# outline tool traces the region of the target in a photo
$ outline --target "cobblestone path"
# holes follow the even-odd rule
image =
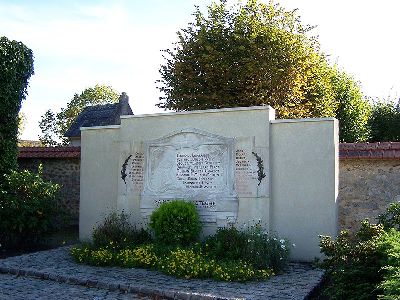
[[[139,296],[134,294],[125,293],[118,291],[112,291],[105,289],[90,288],[78,285],[74,285],[34,278],[26,277],[17,277],[16,275],[4,274],[0,274],[0,300],[55,300],[71,300],[75,299],[108,300],[151,300],[152,298]]]
[[[156,299],[186,299],[194,300],[223,299],[250,299],[254,300],[275,299],[305,299],[310,292],[321,280],[324,271],[311,268],[311,265],[295,263],[290,264],[289,270],[284,274],[273,277],[269,280],[261,282],[237,283],[193,279],[189,280],[170,277],[155,271],[141,269],[105,268],[87,266],[74,263],[68,252],[70,247],[61,247],[61,248],[18,256],[0,260],[0,299],[10,299],[7,291],[13,291],[13,299]],[[43,294],[29,298],[32,291]],[[137,295],[145,295],[150,298],[141,298]]]

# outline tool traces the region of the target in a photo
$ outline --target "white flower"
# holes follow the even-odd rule
[[[285,242],[284,238],[283,240],[282,238],[280,241],[281,244],[284,244]]]
[[[284,251],[286,248],[284,244],[282,244],[281,247]]]
[[[296,244],[294,243],[291,245],[294,247],[296,247]]]

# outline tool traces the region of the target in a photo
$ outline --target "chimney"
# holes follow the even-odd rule
[[[124,92],[123,91],[119,98],[119,114],[122,115],[132,115],[133,113],[131,108],[129,105],[129,96]]]

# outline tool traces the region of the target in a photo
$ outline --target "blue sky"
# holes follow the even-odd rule
[[[203,8],[212,1],[198,0],[96,1],[8,1],[0,0],[0,36],[21,41],[33,50],[35,57],[35,73],[30,82],[29,94],[23,105],[22,110],[27,116],[27,125],[22,137],[28,139],[36,139],[40,132],[38,122],[46,110],[50,108],[56,111],[67,104],[74,94],[98,83],[111,85],[120,92],[124,91],[128,93],[134,114],[161,112],[154,106],[160,95],[154,82],[159,79],[158,70],[163,60],[160,50],[169,48],[176,39],[176,32],[187,25],[192,19],[195,4]],[[396,20],[400,7],[397,0],[374,1],[351,0],[322,1],[318,0],[280,0],[281,5],[289,9],[298,8],[304,22],[318,26],[313,32],[319,35],[322,48],[329,55],[332,62],[337,62],[340,67],[352,74],[359,80],[366,95],[379,98],[399,97],[400,89],[400,61],[398,56],[400,43],[398,37],[399,24]]]

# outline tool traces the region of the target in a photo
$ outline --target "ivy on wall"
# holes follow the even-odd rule
[[[11,41],[5,37],[0,37],[0,128],[0,175],[8,173],[12,170],[17,168],[17,152],[18,154],[17,142],[18,124],[19,122],[18,115],[21,105],[27,94],[28,80],[34,74],[33,59],[33,52],[21,42]]]

